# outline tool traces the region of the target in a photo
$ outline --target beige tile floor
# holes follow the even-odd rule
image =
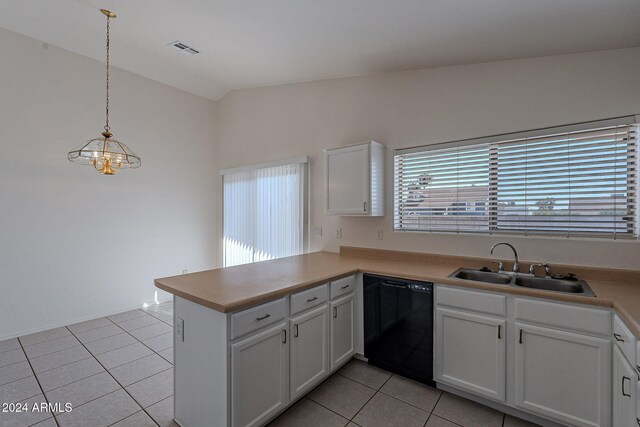
[[[358,427],[459,427],[523,427],[536,425],[476,403],[390,373],[354,359],[286,411],[271,423],[269,427]]]
[[[0,406],[0,427],[37,426],[42,427],[57,426],[100,427],[104,426],[135,427],[178,427],[173,421],[173,331],[172,302],[139,309],[0,342],[0,403],[27,403],[29,410],[25,412],[3,412]],[[72,404],[72,412],[33,411],[33,404],[59,404],[62,409],[66,403]]]
[[[36,426],[43,427],[67,426],[90,427],[178,427],[173,420],[173,374],[172,303],[166,303],[101,318],[0,342],[0,402],[26,403],[31,410],[36,403],[72,404],[72,412],[3,412],[0,406],[0,427]],[[270,423],[271,427],[355,427],[410,426],[445,427],[465,426],[474,427],[513,427],[534,425],[489,408],[376,368],[358,360],[353,360]]]

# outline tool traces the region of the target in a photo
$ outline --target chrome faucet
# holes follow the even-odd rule
[[[491,248],[490,252],[492,255],[494,250],[497,246],[504,245],[505,245],[511,248],[514,254],[514,262],[512,271],[515,273],[519,273],[520,271],[518,256],[517,252],[514,246],[508,243],[504,242],[499,242],[501,243],[494,244]]]
[[[544,269],[545,277],[549,277],[551,276],[551,272],[550,267],[548,263],[543,262],[541,263],[537,263],[531,264],[530,268],[529,269],[529,274],[536,276],[535,275],[535,268],[538,267],[543,267]]]

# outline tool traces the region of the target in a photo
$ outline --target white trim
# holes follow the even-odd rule
[[[594,121],[577,123],[554,127],[543,128],[525,131],[480,137],[418,146],[394,150],[394,156],[398,155],[437,149],[451,148],[479,144],[486,144],[542,136],[546,136],[565,133],[576,132],[607,127],[627,125],[635,123],[638,123],[639,115],[631,115],[627,116]]]
[[[243,166],[221,170],[220,171],[220,175],[223,175],[240,172],[257,170],[267,168],[291,164],[308,163],[308,156],[306,155],[291,158],[256,164]]]

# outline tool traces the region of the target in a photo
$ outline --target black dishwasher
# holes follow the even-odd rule
[[[370,364],[429,385],[435,386],[433,379],[433,283],[394,278],[368,274],[363,275],[364,327],[364,355]]]

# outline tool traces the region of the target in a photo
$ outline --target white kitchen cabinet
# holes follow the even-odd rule
[[[290,350],[290,378],[291,384],[290,391],[292,400],[296,399],[329,374],[329,336],[328,329],[329,325],[328,318],[329,309],[326,304],[290,320],[291,345]]]
[[[357,216],[384,216],[384,159],[385,147],[373,140],[365,143],[341,148],[324,150],[325,175],[324,179],[325,201],[325,214],[330,215]]]
[[[501,318],[485,316],[461,311],[442,308],[436,308],[436,314],[435,353],[436,351],[435,372],[435,380],[501,402],[505,402],[505,329],[506,321]]]
[[[636,360],[636,354],[637,340],[635,336],[617,314],[614,314],[613,319],[613,339],[615,343],[628,360],[632,363]]]
[[[274,327],[231,345],[231,389],[232,423],[233,427],[256,426],[261,425],[273,415],[289,403],[289,398],[289,337],[287,331],[287,323],[281,323]]]
[[[332,371],[346,362],[355,354],[354,319],[354,295],[353,294],[333,301],[330,305],[331,310],[330,329],[330,341],[331,369]]]
[[[613,374],[613,427],[623,427],[636,426],[637,421],[636,408],[638,375],[635,369],[626,359],[622,351],[616,346],[614,347]]]
[[[436,284],[436,304],[434,377],[438,383],[502,403],[517,410],[565,425],[580,426],[610,426],[612,414],[611,405],[611,335],[612,331],[611,312],[607,309],[579,304],[559,303],[541,299],[520,297],[493,292],[473,291]]]
[[[516,323],[515,372],[515,406],[519,408],[560,422],[564,424],[578,426],[606,426],[610,424],[609,386],[611,359],[611,340],[549,328],[520,323]]]

